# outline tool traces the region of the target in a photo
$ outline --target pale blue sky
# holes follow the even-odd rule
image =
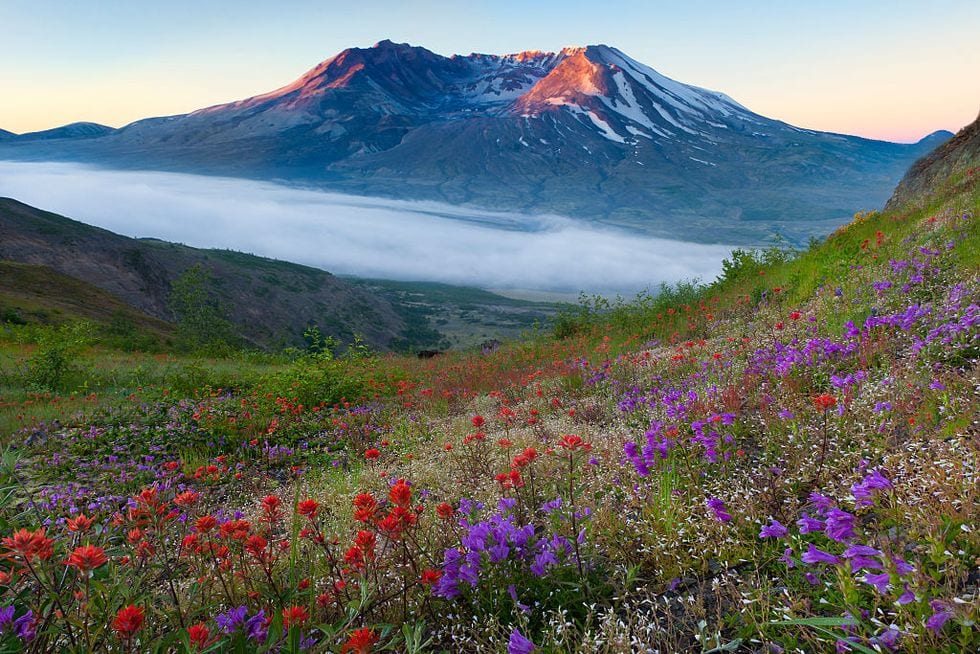
[[[268,91],[289,82],[320,61],[349,46],[368,46],[384,38],[424,46],[441,54],[559,49],[563,46],[606,43],[680,81],[723,91],[757,112],[804,127],[899,140],[914,140],[936,129],[957,129],[974,118],[980,108],[980,3],[974,0],[827,2],[812,3],[747,1],[607,2],[552,1],[438,2],[431,0],[367,1],[131,0],[0,0],[0,128],[21,132],[85,119],[117,126],[142,117],[179,113]]]

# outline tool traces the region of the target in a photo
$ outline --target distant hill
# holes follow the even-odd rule
[[[8,198],[0,198],[0,260],[47,266],[60,273],[90,283],[154,318],[168,322],[174,318],[167,305],[172,282],[192,265],[199,264],[211,272],[215,289],[231,312],[231,319],[244,337],[257,344],[300,343],[305,325],[318,324],[321,330],[349,342],[357,332],[372,346],[385,349],[400,338],[404,323],[390,303],[324,271],[313,268],[229,251],[203,250],[157,240],[129,238],[38,209]]]
[[[934,197],[940,190],[950,183],[976,182],[973,180],[962,179],[962,175],[980,176],[980,114],[976,120],[962,129],[952,138],[913,164],[896,188],[893,195],[886,205],[886,209],[895,209],[911,203],[923,203]]]
[[[60,139],[82,139],[100,137],[115,132],[115,128],[91,122],[77,122],[42,131],[29,132],[17,135],[10,134],[17,142],[34,141],[40,141]]]
[[[939,131],[914,144],[900,144],[803,129],[757,114],[725,94],[678,82],[608,45],[567,48],[560,51],[444,57],[420,47],[383,41],[370,48],[349,48],[317,65],[290,85],[262,95],[177,116],[144,119],[93,138],[7,139],[0,143],[0,158],[91,162],[119,168],[145,168],[297,182],[362,195],[433,200],[499,209],[556,213],[692,241],[753,244],[766,241],[776,232],[796,243],[827,234],[859,210],[880,207],[910,164],[952,135]]]
[[[173,333],[173,315],[168,304],[172,282],[191,266],[200,265],[211,274],[214,295],[220,297],[238,333],[253,344],[269,348],[302,344],[305,327],[316,324],[322,332],[349,344],[357,335],[376,350],[442,349],[473,346],[490,339],[514,337],[537,323],[547,322],[558,310],[554,304],[514,300],[475,289],[435,284],[342,278],[319,269],[227,250],[205,250],[153,239],[132,239],[9,199],[0,197],[0,307],[16,321],[18,315],[57,323],[69,318],[88,318],[107,325],[117,318],[160,335]]]

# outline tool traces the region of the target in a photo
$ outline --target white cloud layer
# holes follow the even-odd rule
[[[160,238],[202,248],[227,248],[310,265],[336,273],[378,278],[433,281],[501,289],[522,289],[563,292],[627,293],[683,279],[713,279],[720,271],[720,262],[731,251],[729,246],[696,244],[652,238],[552,215],[529,215],[478,210],[430,202],[413,202],[359,197],[246,180],[156,172],[116,171],[66,163],[28,163],[0,161],[0,194],[128,236]]]

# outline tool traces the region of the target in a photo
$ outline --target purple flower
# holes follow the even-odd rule
[[[256,615],[249,619],[245,624],[245,631],[248,638],[258,643],[263,643],[267,639],[268,631],[265,622],[265,617],[264,610],[260,609]]]
[[[774,519],[771,519],[771,524],[762,527],[759,536],[761,538],[782,538],[786,536],[788,532],[787,528],[778,521]]]
[[[878,490],[889,489],[893,487],[893,485],[880,471],[876,470],[868,474],[861,483],[865,487],[870,490]]]
[[[224,613],[215,615],[215,621],[226,634],[230,634],[237,630],[237,628],[245,622],[247,615],[247,606],[240,606],[242,607],[233,608]]]
[[[18,638],[25,642],[30,642],[35,638],[36,632],[36,624],[32,610],[28,610],[25,614],[18,618],[13,623],[13,629]]]
[[[536,648],[533,642],[527,638],[516,628],[514,628],[509,639],[507,651],[508,654],[531,654]]]
[[[804,534],[812,532],[821,532],[824,528],[824,522],[820,520],[811,517],[804,513],[801,519],[797,523],[799,526],[799,530],[800,534]]]
[[[0,610],[0,633],[3,633],[13,620],[15,612],[15,607],[12,605],[1,609]]]
[[[830,508],[833,504],[833,499],[816,492],[812,492],[808,498],[810,502],[817,510],[818,515],[824,515]]]
[[[908,584],[903,584],[903,591],[902,595],[898,598],[897,603],[902,606],[909,604],[917,600],[916,599],[915,595],[909,588]]]
[[[881,551],[866,545],[852,545],[843,552],[843,556],[850,560],[851,569],[856,572],[858,570],[864,568],[876,570],[881,570],[883,566],[876,560],[869,557],[879,557],[883,554]]]
[[[874,574],[867,572],[864,576],[863,581],[875,587],[877,591],[883,594],[886,593],[890,585],[890,575],[887,573]]]
[[[487,548],[486,540],[490,535],[490,526],[485,522],[480,522],[471,527],[467,535],[462,538],[462,544],[470,550],[481,551]]]
[[[561,497],[557,497],[556,499],[550,501],[543,504],[540,509],[543,513],[550,513],[556,510],[561,507],[563,502]]]
[[[779,559],[784,562],[788,568],[794,568],[796,564],[792,557],[792,548],[786,548],[783,554]]]
[[[713,511],[715,519],[721,522],[726,523],[732,520],[732,516],[727,511],[724,502],[717,498],[712,497],[708,499],[706,503],[709,508]]]
[[[898,575],[903,576],[907,575],[915,571],[915,567],[910,564],[903,559],[898,557],[892,557],[892,560],[896,567],[896,571]]]
[[[878,643],[889,649],[894,649],[898,646],[898,641],[902,634],[896,625],[892,624],[874,639],[874,642]]]
[[[514,498],[501,498],[498,503],[498,510],[502,512],[506,512],[513,508],[517,504],[517,500]]]
[[[817,548],[812,543],[808,545],[808,550],[801,557],[803,562],[810,565],[820,563],[837,564],[841,564],[841,559],[836,556]]]
[[[845,542],[849,539],[854,537],[854,526],[855,516],[837,508],[833,508],[827,512],[825,530],[826,535],[833,540],[840,542]]]
[[[499,563],[507,558],[510,552],[510,548],[504,543],[498,543],[488,549],[491,564],[492,563]]]
[[[944,625],[953,614],[947,610],[945,602],[934,600],[929,603],[933,613],[926,623],[926,627],[937,634],[941,631]]]

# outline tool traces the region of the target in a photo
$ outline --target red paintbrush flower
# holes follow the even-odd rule
[[[212,515],[206,515],[198,518],[195,524],[196,531],[200,533],[207,533],[217,525],[217,521]]]
[[[348,640],[343,646],[341,650],[341,654],[370,654],[372,645],[378,641],[378,638],[370,628],[364,628],[353,631]]]
[[[91,545],[85,545],[76,548],[65,562],[66,565],[75,567],[82,572],[88,572],[105,564],[108,560],[102,547]]]
[[[298,509],[299,514],[311,518],[315,517],[319,507],[319,503],[312,499],[307,499],[299,502]]]
[[[199,650],[205,649],[209,643],[210,637],[210,629],[203,623],[198,623],[191,626],[187,629],[189,640],[194,647]]]
[[[402,508],[408,508],[411,504],[411,489],[405,482],[398,482],[390,489],[389,497],[393,504]]]
[[[36,557],[46,561],[53,553],[53,540],[45,537],[45,528],[33,532],[23,529],[16,531],[9,537],[3,539],[3,545],[13,554],[22,556],[27,562]]]
[[[815,407],[819,410],[824,411],[837,405],[837,400],[833,395],[827,394],[821,394],[814,397],[813,400]]]
[[[283,609],[282,613],[283,619],[283,627],[288,630],[292,625],[301,626],[309,619],[309,615],[307,611],[304,607],[294,605],[287,608]]]
[[[69,531],[76,532],[84,532],[91,528],[94,521],[83,514],[80,514],[73,518],[68,518],[66,524]]]
[[[112,628],[123,639],[130,639],[142,627],[145,617],[144,610],[140,607],[133,605],[129,605],[120,609],[117,613],[112,624]]]

